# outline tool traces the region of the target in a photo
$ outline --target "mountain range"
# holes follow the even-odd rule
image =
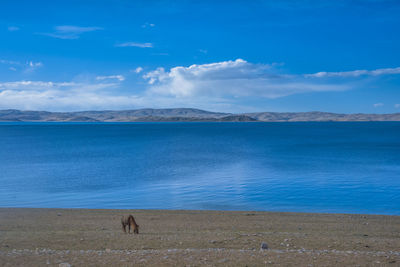
[[[149,122],[153,121],[158,122],[169,122],[180,121],[184,122],[197,121],[221,121],[233,122],[237,121],[260,122],[290,122],[313,121],[400,121],[400,113],[384,114],[364,114],[360,113],[354,114],[345,114],[322,112],[317,111],[309,112],[267,112],[245,113],[236,114],[230,113],[212,112],[198,109],[188,108],[172,108],[170,109],[143,109],[115,111],[111,110],[97,111],[61,112],[35,111],[25,111],[12,109],[0,110],[0,121],[13,122],[109,122]]]

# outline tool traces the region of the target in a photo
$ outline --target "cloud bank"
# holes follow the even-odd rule
[[[147,73],[142,77],[147,80],[150,86],[149,90],[155,94],[166,95],[177,97],[212,96],[248,97],[255,96],[269,98],[276,98],[298,93],[328,91],[338,91],[350,89],[347,85],[339,84],[330,84],[308,79],[300,75],[295,75],[279,74],[274,68],[274,64],[271,65],[250,63],[242,59],[238,59],[233,61],[226,61],[215,63],[199,65],[192,65],[188,67],[175,67],[167,71],[163,68],[159,68],[153,71]]]
[[[236,111],[247,107],[243,104],[245,99],[272,99],[297,94],[320,92],[342,91],[361,88],[371,81],[371,77],[377,78],[382,75],[395,75],[400,74],[400,68],[391,68],[371,70],[359,70],[343,72],[321,72],[310,74],[288,74],[283,72],[278,64],[255,64],[242,59],[238,59],[206,64],[196,64],[189,66],[179,66],[168,69],[160,67],[148,72],[144,72],[142,67],[127,72],[126,77],[122,75],[96,76],[83,82],[24,81],[0,82],[0,109],[9,108],[50,110],[54,111],[100,109],[127,109],[147,107],[194,107],[222,111]],[[136,79],[136,89],[131,89],[131,79]],[[383,106],[378,102],[375,107]],[[3,60],[5,64],[12,64]],[[143,75],[138,78],[137,73]],[[38,65],[32,61],[33,66]]]
[[[0,109],[11,108],[15,108],[27,110],[43,110],[56,111],[77,110],[100,109],[108,108],[115,109],[127,108],[141,105],[141,101],[139,97],[132,95],[119,95],[114,93],[114,90],[118,89],[120,85],[119,79],[116,83],[109,82],[105,83],[95,81],[82,83],[72,82],[21,81],[0,83]]]

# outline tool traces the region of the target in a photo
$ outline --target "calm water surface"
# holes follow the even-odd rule
[[[126,123],[112,124],[90,123],[0,123],[0,207],[119,208],[215,209],[355,213],[400,214],[400,122],[335,123]]]

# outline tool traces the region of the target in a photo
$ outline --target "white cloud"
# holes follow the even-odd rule
[[[8,60],[0,59],[0,63],[2,64],[13,65],[21,65],[21,63],[17,61]]]
[[[142,25],[142,28],[150,28],[155,27],[155,24],[146,22],[146,23]]]
[[[96,80],[103,80],[112,79],[116,79],[120,81],[124,81],[125,79],[126,78],[122,75],[111,75],[107,76],[98,76],[97,75]]]
[[[26,70],[27,72],[31,72],[43,66],[43,63],[41,62],[36,62],[30,61],[26,63],[27,68]]]
[[[400,74],[400,67],[396,67],[398,68],[385,68],[373,70],[359,70],[340,72],[320,72],[312,74],[306,74],[303,76],[308,77],[314,78],[333,77],[357,77],[365,75],[366,76],[375,76],[391,74]]]
[[[396,108],[400,108],[400,104],[395,104],[394,107]]]
[[[36,62],[31,61],[27,62],[27,64],[28,66],[33,68],[38,67],[39,67],[43,66],[42,62]]]
[[[17,70],[16,66],[17,67],[24,70],[26,72],[31,72],[38,68],[43,66],[43,63],[41,62],[27,61],[26,63],[22,63],[18,61],[8,60],[1,59],[0,62],[1,64],[10,65],[9,69],[15,71]]]
[[[137,67],[136,69],[132,70],[132,72],[139,73],[143,71],[143,68],[141,67]]]
[[[126,43],[122,43],[115,45],[118,47],[131,47],[148,48],[152,48],[153,46],[153,44],[151,43],[146,43],[130,42],[124,42]]]
[[[20,29],[19,27],[15,26],[9,26],[8,29],[8,31],[12,32],[17,31]]]
[[[61,25],[63,26],[58,26],[54,27],[54,32],[50,33],[40,33],[38,34],[49,36],[54,38],[63,39],[77,39],[79,38],[81,34],[96,31],[104,29],[100,27],[84,27],[68,25]]]
[[[208,52],[208,50],[204,49],[200,49],[198,50],[200,53],[207,54]]]
[[[372,105],[374,106],[372,107],[376,108],[384,106],[384,104],[382,103],[376,103]]]
[[[169,53],[162,52],[160,53],[151,53],[151,55],[160,56],[169,56]]]
[[[93,31],[102,30],[102,28],[100,27],[85,27],[66,25],[62,25],[64,26],[56,26],[55,29],[57,32],[62,33],[70,33],[79,34]]]

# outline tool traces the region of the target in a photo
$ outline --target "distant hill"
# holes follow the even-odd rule
[[[101,111],[59,112],[35,111],[24,111],[12,109],[4,110],[0,110],[0,121],[7,122],[52,122],[130,122],[163,122],[161,121],[169,122],[180,121],[184,122],[195,121],[239,121],[280,122],[323,121],[400,121],[400,113],[386,114],[342,114],[323,112],[293,112],[289,113],[271,112],[246,113],[242,114],[222,113],[189,108],[176,108],[172,109],[146,109],[113,111],[109,110]]]
[[[161,121],[165,120],[172,121],[186,120],[184,121],[199,120],[215,120],[232,114],[226,113],[220,113],[188,108],[177,108],[175,109],[145,109],[131,110],[113,111],[109,110],[101,111],[60,112],[34,111],[24,111],[11,109],[9,110],[0,110],[0,121],[27,121],[31,122],[36,121],[65,121],[88,122],[92,121],[94,122],[98,121],[103,122],[122,122],[145,121]]]
[[[400,113],[386,114],[364,114],[360,113],[356,114],[341,114],[335,113],[321,112],[315,111],[317,112],[300,112],[286,113],[270,112],[248,113],[244,115],[257,119],[258,121],[275,122],[285,122],[318,121],[400,121]]]

